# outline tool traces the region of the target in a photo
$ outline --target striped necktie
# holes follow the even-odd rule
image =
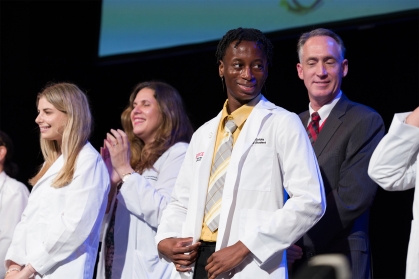
[[[232,135],[237,127],[233,120],[229,119],[225,124],[224,131],[224,136],[217,151],[212,167],[207,196],[205,210],[205,217],[204,221],[210,230],[213,232],[218,229],[219,222],[219,218],[221,206],[221,201],[226,174],[232,151],[233,145],[233,139]]]
[[[307,133],[311,143],[313,145],[315,142],[319,133],[319,125],[320,117],[318,113],[317,112],[313,112],[311,116],[312,120],[311,121],[307,127]]]

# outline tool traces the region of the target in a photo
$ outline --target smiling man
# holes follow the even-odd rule
[[[327,210],[323,217],[297,244],[288,249],[287,255],[290,265],[296,260],[294,270],[300,264],[317,254],[334,253],[340,253],[346,256],[352,268],[352,278],[371,278],[370,246],[368,234],[369,212],[378,186],[369,177],[367,171],[370,158],[375,148],[384,134],[384,126],[380,115],[372,109],[363,105],[350,101],[341,91],[342,78],[348,74],[348,60],[344,58],[345,49],[341,38],[332,31],[325,29],[317,29],[301,35],[297,47],[300,63],[297,64],[298,77],[303,80],[308,92],[310,102],[309,110],[300,114],[301,121],[307,129],[308,136],[311,142],[319,164],[326,192]]]
[[[172,195],[172,200],[164,212],[155,239],[162,258],[175,264],[176,270],[171,278],[259,278],[287,278],[287,268],[285,250],[308,230],[321,218],[325,209],[323,185],[313,150],[298,116],[270,102],[260,93],[268,75],[268,67],[272,61],[272,44],[259,30],[238,28],[227,32],[219,43],[216,55],[219,66],[219,75],[227,92],[227,99],[220,113],[197,130],[193,136]]]

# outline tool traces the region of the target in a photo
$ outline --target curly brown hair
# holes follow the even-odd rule
[[[172,146],[178,142],[185,142],[189,143],[193,133],[193,129],[190,121],[185,111],[182,99],[177,90],[169,84],[159,81],[149,81],[137,84],[134,88],[130,96],[128,104],[121,116],[121,122],[124,130],[128,137],[131,147],[131,160],[130,164],[135,171],[141,173],[145,170],[152,168],[154,164],[162,154]],[[133,103],[139,91],[144,88],[148,88],[154,90],[154,96],[158,104],[161,115],[161,123],[156,133],[156,137],[153,142],[147,145],[138,137],[134,134],[131,119],[131,113],[133,109]]]

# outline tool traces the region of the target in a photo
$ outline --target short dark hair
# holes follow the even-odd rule
[[[3,168],[4,168],[4,172],[9,176],[13,178],[16,178],[18,171],[18,167],[15,163],[11,161],[13,156],[14,150],[14,146],[12,141],[8,135],[4,132],[0,130],[0,146],[5,146],[6,150],[7,148],[7,153],[5,157],[5,160]]]
[[[223,58],[225,56],[226,50],[231,43],[237,40],[235,47],[240,44],[241,41],[247,41],[256,42],[259,48],[263,51],[266,56],[268,61],[268,65],[272,65],[273,51],[273,46],[271,42],[260,30],[251,28],[241,28],[229,30],[223,37],[218,44],[216,52],[217,63],[220,64],[220,62]]]
[[[307,40],[313,37],[320,36],[327,36],[333,38],[337,43],[340,48],[341,59],[344,59],[346,49],[345,49],[343,41],[337,34],[332,31],[328,29],[320,28],[313,30],[309,32],[303,33],[300,37],[297,44],[297,52],[299,57],[300,63],[301,61],[302,55],[302,51],[303,47]]]

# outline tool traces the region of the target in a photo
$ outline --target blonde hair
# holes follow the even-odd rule
[[[189,119],[185,111],[181,96],[175,88],[166,83],[158,81],[151,81],[149,82],[143,82],[136,85],[130,96],[129,102],[121,117],[121,122],[125,132],[127,134],[131,148],[131,165],[134,170],[140,173],[147,169],[152,169],[154,164],[163,153],[177,142],[189,142],[193,133],[193,129]],[[154,141],[147,145],[138,137],[134,134],[131,119],[131,113],[133,109],[133,103],[139,91],[144,88],[148,88],[154,90],[154,96],[157,102],[161,116],[161,120],[158,127]]]
[[[40,138],[40,145],[45,162],[35,176],[28,181],[33,187],[58,158],[62,154],[64,162],[63,166],[51,184],[55,188],[60,188],[69,184],[72,180],[74,175],[77,157],[79,153],[88,140],[90,136],[92,124],[92,118],[87,97],[75,84],[69,83],[48,84],[37,97],[37,106],[41,98],[45,98],[50,103],[58,110],[66,114],[67,118],[62,137],[61,149],[56,140],[48,140]]]

